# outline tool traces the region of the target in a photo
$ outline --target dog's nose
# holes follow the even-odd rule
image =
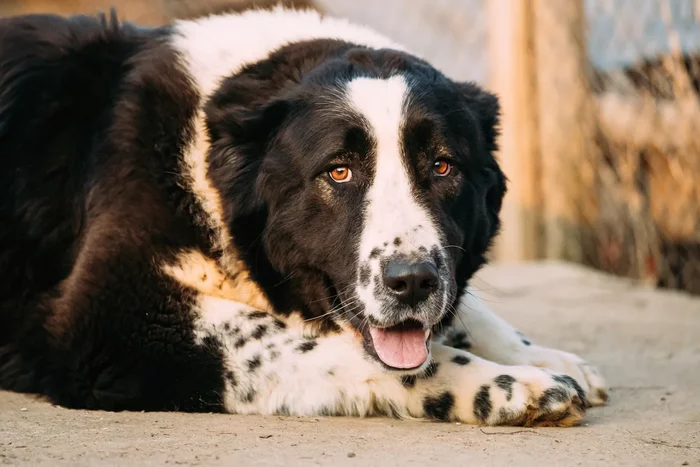
[[[383,280],[385,285],[394,292],[398,300],[410,306],[414,306],[427,299],[430,294],[438,287],[439,279],[437,268],[431,262],[422,262],[412,263],[393,261],[386,266],[383,273]]]

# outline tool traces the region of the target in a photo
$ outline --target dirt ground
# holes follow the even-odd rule
[[[560,263],[520,265],[499,265],[486,268],[475,283],[495,309],[538,342],[572,351],[599,365],[612,386],[610,406],[591,410],[582,427],[563,429],[482,428],[456,424],[424,423],[377,419],[314,418],[310,419],[202,414],[110,413],[66,410],[19,395],[0,392],[0,464],[17,465],[125,466],[138,465],[318,465],[349,466],[374,465],[502,465],[512,462],[522,465],[700,466],[700,299],[637,287],[629,282]]]

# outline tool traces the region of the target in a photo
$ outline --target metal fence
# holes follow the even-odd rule
[[[658,285],[700,293],[700,0],[290,0],[285,3],[313,4],[326,12],[369,25],[403,43],[453,78],[482,82],[500,94],[503,104],[503,134],[499,156],[512,184],[503,211],[504,229],[494,253],[496,260],[563,258]],[[2,0],[0,15],[44,11],[63,13],[90,12],[116,4],[122,17],[146,24],[159,24],[173,19],[238,8],[253,3],[271,4],[276,0]]]

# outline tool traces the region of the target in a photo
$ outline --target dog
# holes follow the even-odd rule
[[[0,19],[0,153],[2,157],[0,251],[0,388],[39,395],[67,408],[293,415],[385,416],[487,425],[570,426],[580,423],[588,407],[606,403],[606,383],[596,368],[576,355],[536,345],[488,309],[469,285],[497,233],[506,179],[496,160],[499,99],[476,84],[451,80],[424,60],[373,30],[311,11],[275,8],[183,20],[159,28],[142,28],[111,15],[77,16],[29,15]]]

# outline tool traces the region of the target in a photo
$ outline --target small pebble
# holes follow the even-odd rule
[[[457,425],[463,425],[461,424],[463,423],[459,422],[454,423]]]
[[[28,409],[24,407],[20,409],[21,412],[25,412],[29,410]]]
[[[687,461],[685,461],[680,465],[685,466],[689,465],[689,462]]]
[[[349,452],[347,455],[348,458],[352,458],[356,457],[356,454],[353,452]]]

